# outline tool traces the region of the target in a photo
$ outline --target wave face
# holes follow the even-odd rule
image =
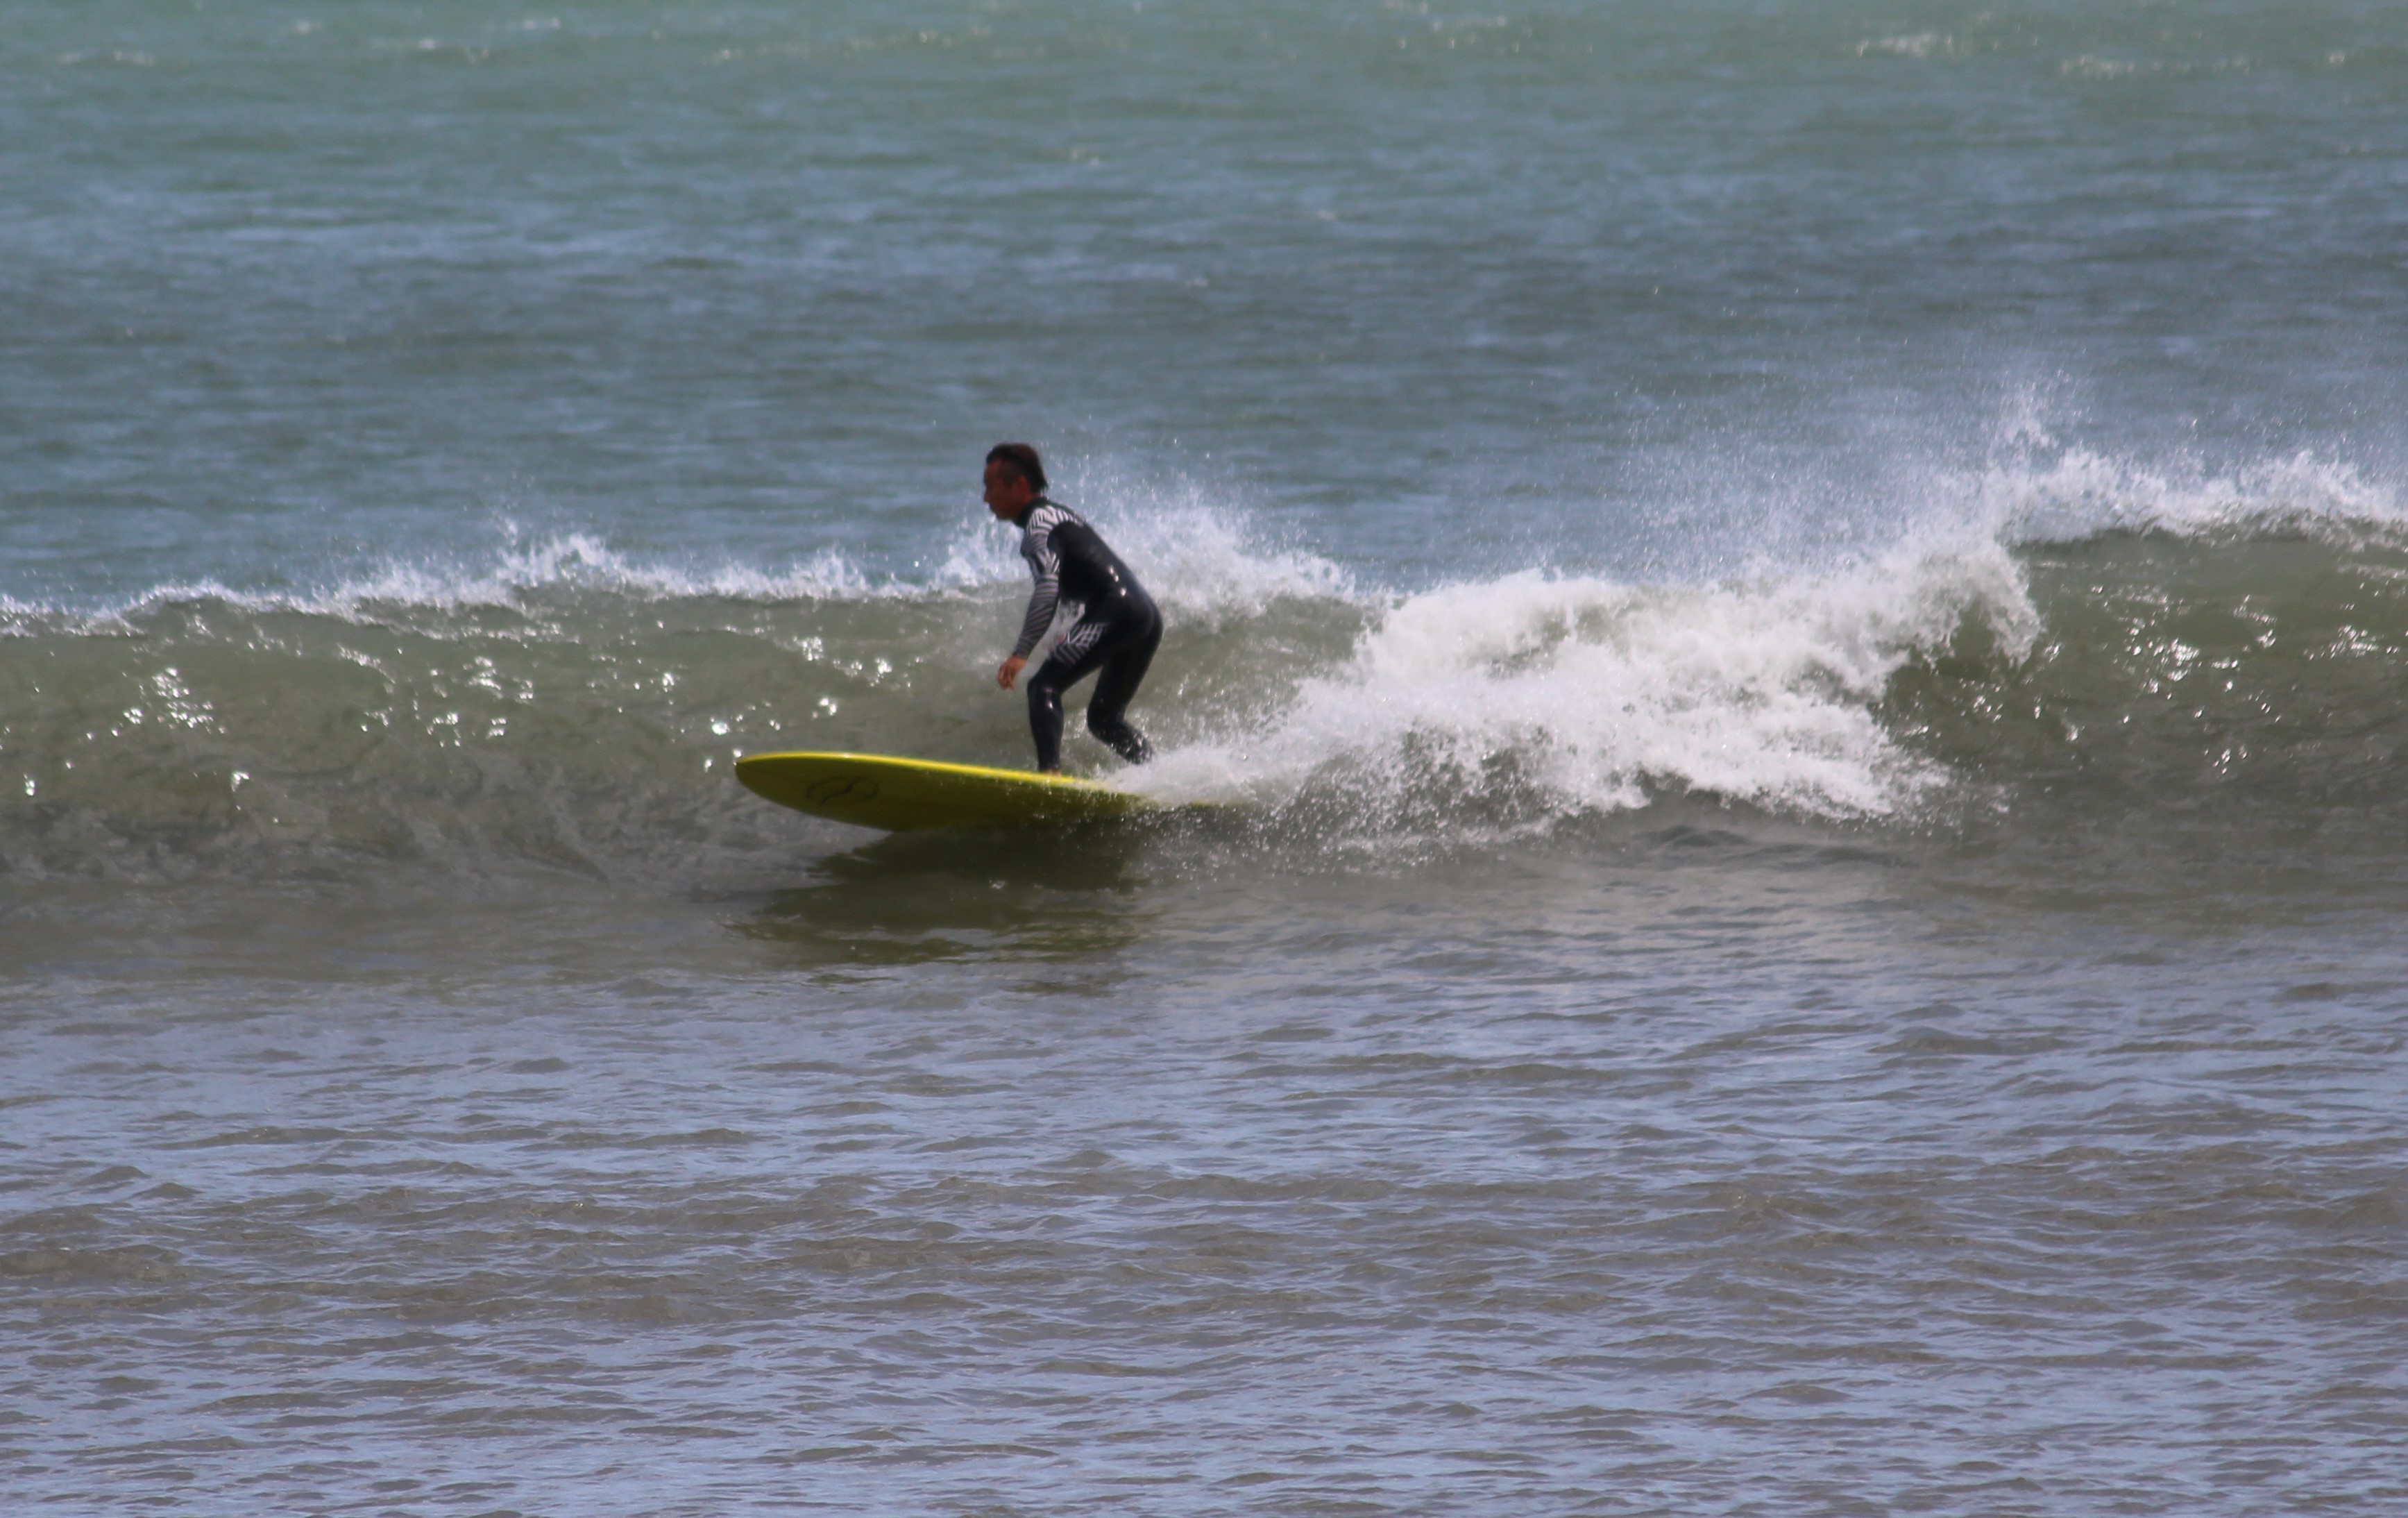
[[[1577,819],[1639,812],[1672,794],[1839,827],[2143,831],[2260,824],[2387,849],[2401,843],[2401,674],[2408,627],[2408,532],[2357,497],[2243,484],[2142,489],[2079,460],[1995,492],[1984,534],[1829,571],[1653,584],[1531,571],[1409,593],[1367,593],[1327,562],[1255,544],[1208,519],[1170,519],[1141,534],[1175,627],[1139,708],[1163,758],[1127,780],[1168,799],[1244,798],[1266,843],[1377,850],[1541,836]],[[727,765],[740,753],[792,747],[885,750],[1009,765],[1025,763],[1023,707],[989,679],[1019,609],[1020,586],[993,536],[968,538],[928,582],[876,584],[833,557],[779,575],[637,566],[577,537],[516,551],[477,572],[401,569],[308,595],[172,587],[109,611],[10,608],[1,643],[0,862],[18,880],[354,873],[406,865],[454,877],[525,868],[685,879],[775,863],[799,836],[858,837],[769,811],[733,789]]]
[[[780,574],[635,564],[578,537],[513,551],[483,567],[393,566],[369,578],[306,594],[169,586],[112,609],[10,607],[0,617],[0,863],[19,879],[355,872],[407,865],[470,875],[533,866],[596,876],[684,876],[791,854],[794,831],[732,784],[728,762],[746,752],[801,747],[895,751],[1022,763],[1023,706],[994,689],[990,673],[1016,626],[1021,590],[989,535],[961,541],[929,584],[878,583],[833,555]],[[1341,573],[1311,557],[1251,548],[1174,518],[1129,539],[1152,551],[1164,601],[1187,636],[1154,687],[1201,695],[1205,709],[1342,650],[1364,615]]]
[[[2325,533],[2238,529],[2186,538],[2163,533],[2118,534],[2028,550],[2021,557],[2041,632],[2023,647],[1975,623],[1915,654],[1892,677],[1879,709],[1886,730],[1957,776],[2000,784],[2020,804],[2045,798],[2106,818],[2137,813],[2161,819],[2211,809],[2283,818],[2306,828],[2366,823],[2395,845],[2402,819],[2402,712],[2408,712],[2408,535],[2390,528],[2345,539]]]

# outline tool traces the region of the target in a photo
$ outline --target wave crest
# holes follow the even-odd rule
[[[482,560],[388,560],[318,586],[233,586],[215,580],[161,583],[116,603],[83,607],[0,597],[0,635],[50,632],[120,632],[173,608],[212,605],[251,614],[294,613],[367,623],[483,609],[525,612],[552,609],[581,595],[608,595],[638,602],[719,600],[754,603],[855,602],[939,597],[1023,583],[1027,576],[1011,533],[992,523],[972,523],[953,537],[932,567],[876,577],[841,551],[828,549],[780,568],[729,559],[709,564],[644,558],[617,549],[594,533],[570,533],[522,543],[513,532]],[[1303,550],[1262,543],[1245,518],[1175,501],[1159,509],[1100,512],[1099,520],[1169,611],[1211,624],[1257,613],[1281,598],[1348,600],[1358,594],[1352,576],[1331,562]]]
[[[2071,448],[2044,462],[1992,468],[1976,484],[1982,517],[1997,539],[2012,544],[2074,543],[2112,534],[2159,533],[2177,537],[2230,538],[2302,532],[2344,543],[2399,537],[2408,525],[2397,490],[2349,465],[2305,453],[2223,473],[2202,467],[2154,467]]]

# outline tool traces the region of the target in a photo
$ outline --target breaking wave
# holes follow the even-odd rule
[[[2407,819],[2408,532],[2387,490],[2309,459],[2231,479],[2175,479],[2077,455],[1975,482],[1977,530],[1927,531],[1842,568],[1650,582],[1531,570],[1410,591],[1368,589],[1326,558],[1250,539],[1245,523],[1197,508],[1110,525],[1161,591],[1174,625],[1138,709],[1162,757],[1127,780],[1167,798],[1244,799],[1265,842],[1494,841],[1644,809],[1675,794],[1835,826],[1945,825],[1972,812],[2014,818],[2230,816],[2229,802],[2301,826],[2346,814],[2356,838],[2391,838]],[[312,592],[165,586],[113,609],[0,608],[0,869],[20,880],[321,874],[407,863],[451,876],[533,867],[609,880],[774,867],[798,847],[844,846],[861,836],[767,809],[733,786],[730,760],[771,748],[867,748],[1011,766],[1025,761],[1023,709],[990,680],[1018,614],[1022,580],[1005,533],[968,533],[920,577],[874,580],[833,554],[776,570],[638,562],[584,536],[513,547],[479,567],[397,566]]]

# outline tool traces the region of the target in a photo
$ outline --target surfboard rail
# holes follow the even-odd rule
[[[1153,809],[1150,798],[1090,780],[895,755],[836,752],[791,752],[743,756],[735,763],[737,779],[765,799],[809,814],[862,826],[895,832],[998,828],[1123,815]]]

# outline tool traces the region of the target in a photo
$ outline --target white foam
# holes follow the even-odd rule
[[[571,534],[525,544],[508,542],[483,565],[389,560],[355,576],[315,588],[238,589],[214,580],[161,583],[118,605],[80,610],[0,600],[0,623],[20,631],[34,625],[63,625],[94,630],[122,625],[145,612],[177,605],[218,603],[253,612],[292,612],[359,620],[410,609],[518,609],[547,591],[584,588],[649,600],[709,597],[757,600],[845,599],[924,594],[923,588],[898,583],[875,584],[851,561],[832,550],[775,574],[735,562],[703,568],[637,561],[587,534]]]
[[[1541,787],[1555,815],[1642,807],[1649,784],[1678,784],[1732,799],[1828,817],[1895,816],[1946,778],[1898,746],[1871,714],[1888,678],[1916,649],[1936,646],[1976,609],[2011,646],[2028,642],[2038,627],[2018,570],[2004,551],[1993,547],[1970,554],[1907,556],[1842,575],[1689,586],[1643,586],[1527,572],[1401,598],[1364,636],[1341,670],[1306,683],[1286,714],[1259,735],[1182,748],[1134,779],[1155,794],[1178,799],[1242,790],[1270,801],[1300,791],[1335,766],[1370,816],[1434,785],[1478,789],[1504,760],[1518,782]]]
[[[892,589],[875,586],[853,562],[831,550],[777,574],[732,562],[706,567],[638,561],[614,550],[594,536],[579,533],[506,548],[482,567],[389,563],[371,574],[311,594],[268,599],[285,609],[348,614],[374,607],[425,607],[442,609],[520,606],[531,594],[560,588],[590,588],[644,599],[707,597],[758,599],[859,598]]]
[[[1936,57],[1953,58],[1964,55],[1971,48],[1950,35],[1928,31],[1920,33],[1869,38],[1859,41],[1855,50],[1856,56],[1863,57],[1877,53],[1921,60]]]

